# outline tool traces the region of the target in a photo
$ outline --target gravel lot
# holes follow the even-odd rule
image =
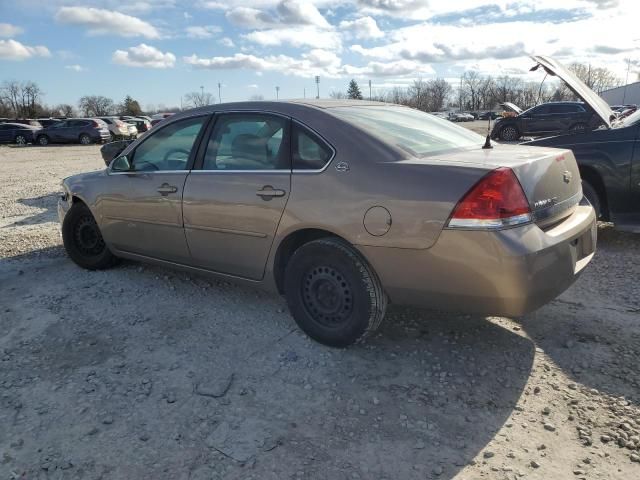
[[[553,303],[521,319],[472,317],[392,307],[379,333],[363,345],[345,350],[330,349],[310,341],[297,329],[281,298],[216,280],[129,262],[105,272],[85,272],[67,260],[61,245],[55,205],[60,180],[67,175],[103,167],[97,146],[0,148],[0,479],[369,479],[640,479],[640,288],[640,236],[619,233],[607,225],[600,226],[598,254],[586,272],[573,287]]]

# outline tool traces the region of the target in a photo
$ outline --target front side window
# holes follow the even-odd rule
[[[133,151],[133,171],[165,171],[186,170],[196,139],[206,120],[207,116],[204,116],[181,120],[170,124],[151,135]]]
[[[203,170],[273,170],[290,168],[287,137],[288,120],[281,117],[258,113],[222,114],[218,119],[208,143],[203,165]]]
[[[314,134],[308,130],[294,123],[292,134],[292,153],[293,169],[307,169],[318,170],[323,168],[328,163],[332,156],[332,152],[329,146]]]

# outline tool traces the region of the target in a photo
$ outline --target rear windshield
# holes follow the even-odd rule
[[[335,116],[352,124],[390,144],[400,148],[414,156],[425,156],[449,150],[481,146],[484,141],[483,137],[463,127],[456,125],[449,121],[421,111],[406,107],[394,106],[351,106],[349,107],[336,107],[329,110]]]

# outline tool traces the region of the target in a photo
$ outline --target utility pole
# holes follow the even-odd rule
[[[317,86],[317,92],[316,99],[319,99],[319,92],[320,76],[315,76],[315,82]]]
[[[222,103],[221,94],[221,84],[222,83],[218,82],[219,99],[219,103]]]
[[[200,86],[201,90],[201,96],[203,99],[204,93],[204,86]]]
[[[623,97],[622,102],[623,106],[625,103],[627,90],[629,73],[630,70],[631,60],[629,57],[627,60],[628,67],[627,68],[625,83],[625,84],[623,92]]]
[[[462,90],[463,80],[463,76],[460,77],[459,97],[459,111],[462,112]]]
[[[306,99],[306,87],[304,87],[303,90],[303,98]]]
[[[279,98],[279,93],[280,87],[278,86],[275,87],[276,93],[276,100],[280,99]]]
[[[369,101],[373,100],[372,99],[372,84],[371,80],[368,81],[369,89]]]

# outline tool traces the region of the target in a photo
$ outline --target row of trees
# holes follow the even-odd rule
[[[523,108],[549,101],[575,100],[575,95],[561,82],[525,82],[521,78],[507,75],[494,77],[481,75],[475,71],[467,71],[461,76],[459,86],[454,87],[443,78],[425,80],[419,78],[406,88],[397,87],[372,95],[370,99],[406,105],[426,111],[440,111],[447,107],[473,111],[496,109],[499,103],[511,102]],[[127,95],[120,104],[105,96],[91,95],[81,97],[76,108],[68,104],[49,106],[43,103],[44,93],[35,82],[5,81],[0,87],[0,117],[13,117],[32,118],[54,116],[73,116],[78,113],[84,116],[101,116],[114,114],[136,116],[144,113],[138,101]],[[589,65],[574,63],[568,67],[594,91],[598,92],[621,85],[623,81],[606,68],[593,68]],[[182,97],[182,108],[201,107],[215,103],[215,96],[201,88],[201,92],[189,92]],[[334,91],[329,95],[333,98],[363,99],[363,94],[357,82],[353,78],[349,83],[346,93]],[[177,111],[162,105],[146,107],[147,114],[159,111]],[[262,95],[254,95],[252,99],[262,99]]]
[[[80,98],[78,102],[77,108],[70,104],[46,105],[43,101],[44,94],[40,87],[34,82],[5,81],[0,87],[0,117],[13,118],[31,118],[64,116],[71,117],[78,115],[89,117],[110,115],[114,114],[136,116],[144,113],[138,101],[128,95],[119,104],[110,98],[99,95],[87,95]],[[191,108],[209,105],[215,102],[214,96],[210,93],[203,91],[187,93],[183,98],[183,108]],[[178,107],[168,108],[161,104],[156,106],[148,105],[146,109],[146,113],[154,113],[160,111],[178,111]]]
[[[440,111],[446,107],[472,111],[496,109],[500,103],[511,102],[523,108],[527,108],[543,102],[576,100],[575,96],[563,83],[553,82],[525,82],[521,78],[505,75],[496,77],[480,75],[477,71],[467,71],[461,76],[459,85],[456,89],[444,79],[438,78],[426,81],[419,78],[406,88],[396,87],[372,95],[370,99],[380,101],[406,105],[426,111]],[[622,84],[622,80],[606,68],[594,68],[574,62],[569,67],[585,84],[598,93]],[[337,98],[363,99],[363,95],[357,82],[352,79],[349,84],[346,93],[338,91],[331,92],[330,97]]]

